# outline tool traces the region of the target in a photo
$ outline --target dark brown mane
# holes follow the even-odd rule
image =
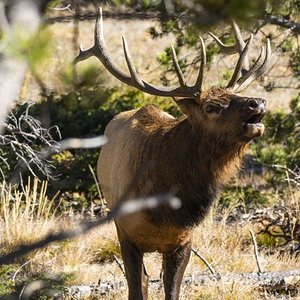
[[[224,185],[235,175],[239,168],[245,145],[228,145],[222,138],[207,133],[204,129],[195,131],[186,118],[180,120],[172,119],[153,106],[147,105],[138,111],[131,118],[133,123],[138,118],[140,122],[135,125],[134,130],[143,135],[143,149],[134,162],[135,172],[143,168],[144,170],[137,182],[137,195],[132,196],[148,196],[157,194],[174,192],[181,199],[186,199],[179,210],[175,211],[165,207],[147,213],[152,221],[159,225],[167,224],[182,227],[192,227],[200,223],[208,210],[213,200]],[[151,187],[147,182],[149,178],[153,178]],[[154,178],[152,174],[160,174]],[[163,180],[168,177],[168,181]],[[156,141],[154,146],[153,139]]]

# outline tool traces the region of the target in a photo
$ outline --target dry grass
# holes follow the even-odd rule
[[[82,215],[76,216],[62,214],[58,214],[55,205],[55,199],[49,200],[46,194],[47,183],[43,182],[39,184],[36,179],[31,185],[31,182],[20,191],[14,190],[3,184],[1,192],[0,213],[0,235],[1,253],[6,253],[22,244],[31,243],[41,239],[51,232],[56,232],[60,230],[69,228],[82,218]],[[118,255],[118,245],[116,241],[116,237],[111,233],[111,224],[109,230],[106,225],[99,229],[95,229],[88,234],[73,240],[60,243],[54,243],[42,250],[36,252],[25,258],[20,259],[20,263],[30,260],[31,262],[26,265],[26,270],[30,272],[46,272],[50,274],[55,274],[63,272],[74,272],[78,273],[76,282],[85,282],[97,281],[98,278],[87,278],[87,281],[79,275],[81,274],[85,277],[87,263],[89,267],[96,268],[92,264],[98,260],[110,260],[113,254]]]
[[[47,183],[43,182],[38,188],[38,181],[35,179],[32,185],[30,183],[20,191],[15,190],[3,183],[1,187],[0,225],[0,243],[2,246],[2,251],[9,251],[21,244],[35,241],[40,238],[47,235],[52,224],[54,224],[56,220],[55,215],[55,210],[53,202],[48,199],[46,195]]]
[[[22,271],[18,276],[24,275],[29,276],[40,273],[50,277],[60,274],[73,274],[72,278],[68,280],[67,284],[89,284],[96,283],[100,280],[124,281],[124,277],[119,267],[114,259],[113,255],[119,256],[119,251],[114,224],[108,224],[79,238],[61,243],[55,243],[20,260],[19,265],[23,264]],[[14,191],[3,186],[1,194],[0,219],[1,253],[4,253],[25,242],[32,242],[44,237],[47,233],[70,227],[82,216],[72,218],[60,215],[56,212],[53,200],[49,200],[46,195],[46,183],[39,183],[35,180],[21,191]],[[222,274],[234,272],[256,272],[257,268],[249,232],[253,225],[249,224],[226,225],[225,221],[216,223],[214,219],[214,213],[213,210],[205,220],[195,231],[194,238],[194,246],[210,263],[216,271]],[[189,286],[183,286],[181,299],[275,299],[273,294],[267,295],[259,290],[249,286],[244,286],[238,283],[220,283],[201,287]],[[276,252],[272,255],[261,254],[260,258],[264,271],[285,270],[300,268],[300,258],[288,255],[281,255]],[[147,270],[151,278],[159,278],[161,270],[161,258],[159,254],[154,253],[145,255],[145,262]],[[185,275],[208,273],[206,266],[193,253]],[[103,299],[125,299],[126,289],[106,295]],[[150,289],[150,299],[163,299],[163,289],[158,290]]]

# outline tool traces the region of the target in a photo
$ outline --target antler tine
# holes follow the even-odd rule
[[[131,77],[136,84],[142,88],[145,88],[144,82],[143,81],[139,79],[137,72],[134,65],[133,60],[131,56],[127,42],[124,36],[122,36],[123,46],[126,61]]]
[[[186,86],[186,82],[184,78],[184,76],[179,65],[176,54],[175,50],[172,44],[171,49],[172,56],[173,64],[173,65],[175,69],[181,88],[182,87]]]
[[[271,53],[271,48],[270,41],[271,40],[267,39],[266,46],[266,52],[265,50],[264,52],[264,47],[261,48],[261,51],[259,57],[249,71],[241,77],[234,88],[237,91],[241,91],[248,87],[254,80],[261,76],[265,73],[269,66],[270,59]],[[262,59],[263,55],[265,51],[265,56],[263,61],[259,67],[259,65]]]
[[[132,85],[132,79],[123,72],[113,63],[107,50],[105,44],[103,33],[103,22],[102,9],[100,6],[96,20],[94,32],[94,45],[87,50],[82,50],[82,47],[77,57],[75,58],[74,63],[82,61],[92,56],[94,56],[98,58],[106,68],[112,74],[121,81],[126,83]]]
[[[211,32],[209,32],[209,34],[216,42],[224,54],[229,54],[229,55],[237,53],[237,52],[241,53],[247,41],[248,40],[244,41],[242,35],[238,26],[236,22],[232,20],[231,23],[232,28],[234,33],[235,39],[236,40],[235,44],[231,45],[226,45],[215,35]]]
[[[103,39],[104,37],[103,22],[103,18],[102,7],[99,7],[99,9],[98,13],[96,17],[96,25],[94,29],[94,33],[95,37],[96,37]]]
[[[235,44],[231,45],[226,45],[216,36],[213,33],[209,32],[210,36],[214,39],[220,48],[221,52],[229,55],[237,53],[241,54],[249,38],[245,40],[243,38],[239,27],[236,22],[232,19],[231,24],[235,38]],[[247,55],[246,56],[244,62],[244,67],[247,71],[249,68],[249,63]]]
[[[215,41],[218,45],[220,48],[222,53],[223,52],[225,54],[232,55],[230,54],[234,54],[238,51],[236,51],[236,47],[235,43],[234,45],[226,45],[215,35],[211,32],[209,32],[209,34]]]
[[[112,60],[106,47],[104,39],[102,9],[100,8],[97,16],[94,33],[94,44],[89,50],[84,50],[80,46],[80,51],[77,57],[75,58],[74,63],[84,60],[92,56],[97,57],[108,71],[115,77],[121,81],[142,91],[157,96],[180,97],[193,97],[200,92],[197,86],[187,86],[177,60],[176,56],[173,52],[173,62],[179,79],[180,85],[179,87],[168,87],[164,86],[156,87],[140,79],[134,66],[132,58],[125,38],[123,38],[123,45],[126,62],[131,76],[126,75]],[[204,64],[202,62],[202,70]],[[201,75],[204,71],[200,71]]]
[[[200,43],[201,61],[201,62],[197,79],[195,85],[196,88],[197,86],[200,92],[202,91],[202,90],[204,78],[204,74],[206,63],[206,56],[205,45],[203,40],[201,36],[199,36]]]
[[[95,55],[102,63],[109,72],[118,79],[123,82],[127,84],[132,85],[132,79],[121,70],[119,68],[113,61],[110,56],[106,48],[104,37],[104,32],[102,8],[100,6],[96,20],[94,33],[95,37],[95,42],[94,49]]]
[[[265,51],[265,47],[263,46],[262,45],[258,59],[255,62],[249,70],[244,74],[242,76],[237,82],[235,86],[234,85],[233,90],[238,90],[241,85],[245,82],[246,82],[249,77],[250,79],[250,77],[253,73],[262,63],[263,58]]]
[[[251,34],[249,39],[246,44],[241,54],[237,63],[233,74],[227,86],[227,88],[233,88],[235,85],[237,81],[243,66],[243,64],[245,60],[247,57],[247,53],[249,49],[249,47],[253,40],[253,34]]]
[[[79,53],[75,59],[74,59],[73,63],[75,64],[81,61],[85,60],[94,55],[94,49],[93,47],[89,48],[91,49],[83,50],[82,44],[80,44],[79,49]]]
[[[233,20],[232,19],[231,23],[236,41],[235,46],[237,48],[237,52],[238,52],[241,54],[246,45],[246,44],[250,38],[246,41],[244,41],[239,27],[235,21]],[[249,62],[247,53],[246,52],[245,57],[243,62],[244,68],[244,69],[248,70],[249,68]]]
[[[235,21],[233,20],[231,20],[231,24],[234,34],[236,41],[235,46],[237,51],[241,52],[245,46],[246,42],[244,41],[239,27]]]

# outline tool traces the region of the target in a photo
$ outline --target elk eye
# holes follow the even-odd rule
[[[207,104],[205,107],[205,109],[206,113],[211,114],[209,113],[214,113],[219,114],[221,112],[222,108],[223,107],[213,104]]]

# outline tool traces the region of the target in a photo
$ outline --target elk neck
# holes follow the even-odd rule
[[[143,153],[148,157],[153,157],[150,178],[156,178],[153,184],[151,193],[156,194],[173,191],[181,200],[183,205],[177,210],[172,210],[167,207],[163,207],[147,213],[151,221],[160,224],[167,224],[176,226],[182,228],[189,228],[199,224],[203,219],[207,213],[213,201],[217,196],[225,184],[235,175],[239,168],[244,146],[234,144],[227,141],[226,138],[216,134],[209,133],[200,127],[194,128],[187,119],[183,119],[174,124],[162,132],[157,131],[156,138],[156,151],[150,147],[150,143],[143,149],[148,149],[153,153]],[[156,173],[156,177],[152,175]],[[153,139],[151,143],[153,146]]]

